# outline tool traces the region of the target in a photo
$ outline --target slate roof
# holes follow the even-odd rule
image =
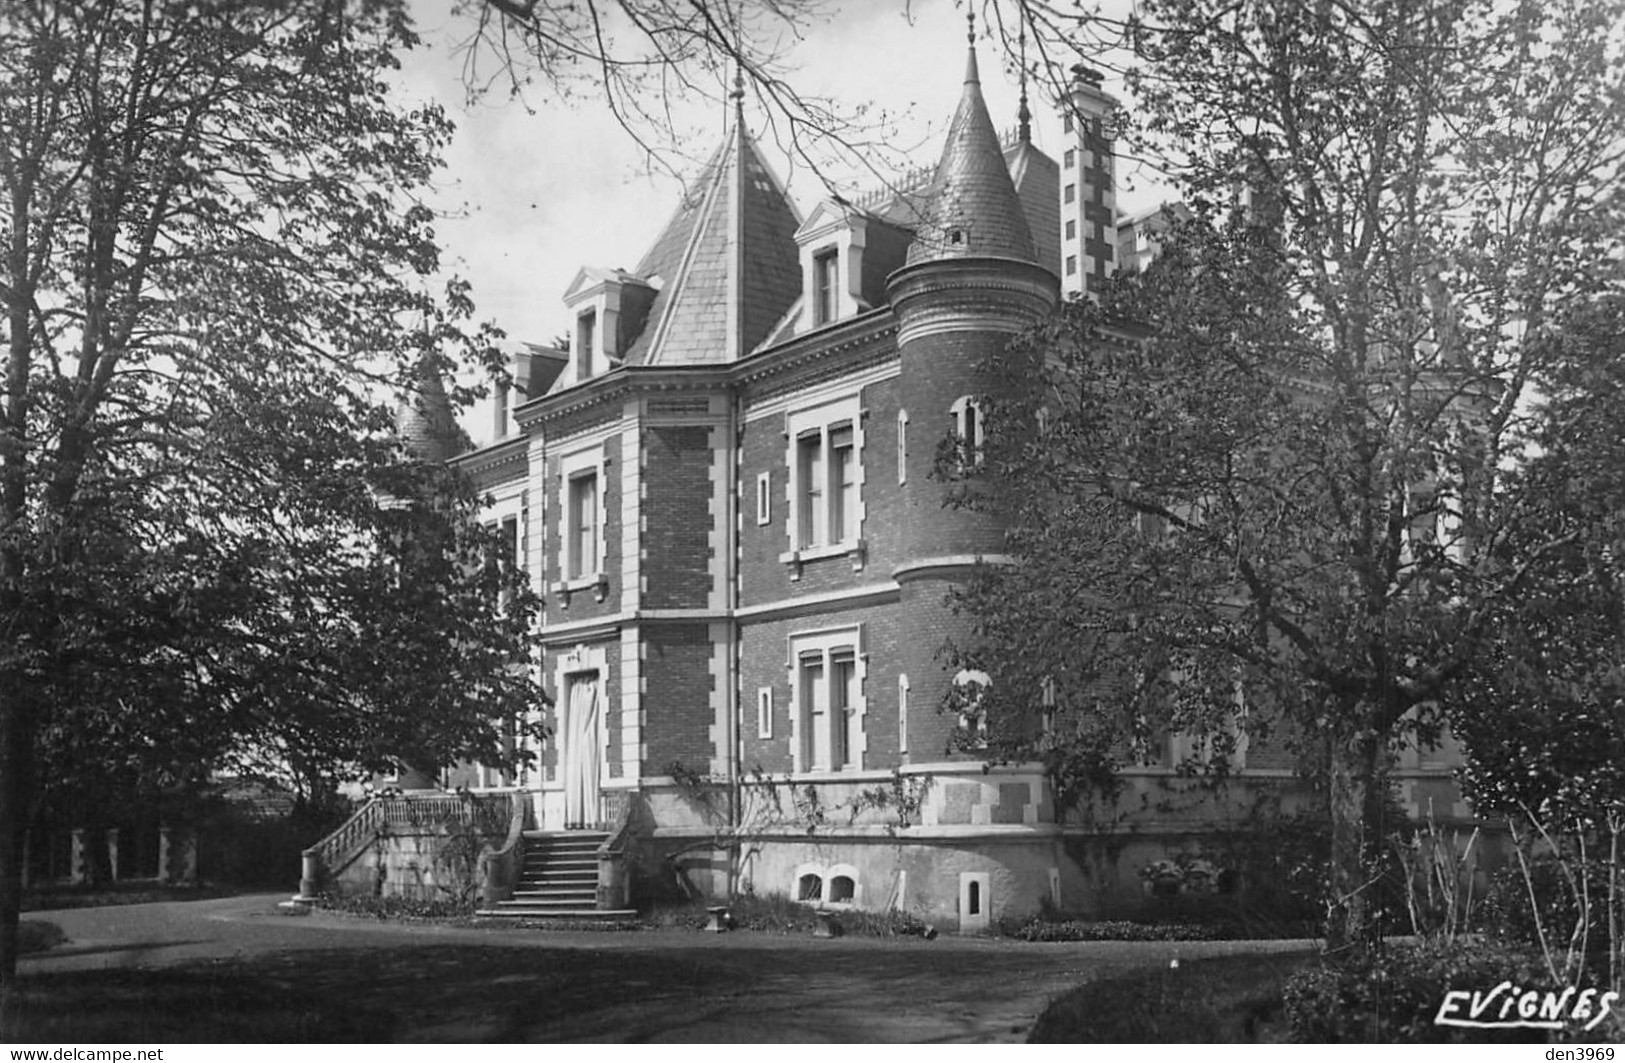
[[[1003,258],[1037,262],[1034,242],[1014,186],[999,139],[988,114],[981,90],[974,46],[969,54],[963,92],[924,206],[925,215],[907,254],[907,264],[957,258]]]
[[[760,156],[748,133],[739,121],[634,272],[647,281],[661,281],[641,334],[628,345],[624,359],[629,364],[667,365],[720,363],[738,360],[765,339],[801,292],[799,253],[793,237],[801,222],[782,185]]]
[[[445,389],[443,380],[430,359],[425,358],[417,365],[411,389],[397,412],[397,433],[411,459],[426,464],[443,463],[471,448],[471,441],[458,423]]]

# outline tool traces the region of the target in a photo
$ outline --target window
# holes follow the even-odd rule
[[[828,541],[834,543],[847,541],[855,537],[855,525],[857,485],[856,459],[853,427],[848,424],[831,429],[828,435],[830,470],[830,508],[828,532]]]
[[[520,517],[514,516],[503,520],[501,526],[502,546],[513,569],[521,572],[525,570],[525,559],[523,554]]]
[[[908,707],[910,686],[908,676],[901,673],[898,678],[898,716],[899,738],[899,752],[906,754],[908,750]]]
[[[584,380],[591,376],[596,326],[596,311],[590,311],[578,316],[577,339],[577,380]]]
[[[1063,203],[1070,204],[1075,202],[1076,192],[1075,185],[1071,184],[1067,184],[1063,190]]]
[[[1174,730],[1168,736],[1168,761],[1171,768],[1201,771],[1216,768],[1222,763],[1226,771],[1233,773],[1245,770],[1248,741],[1247,728],[1248,707],[1242,682],[1238,676],[1233,685],[1234,712],[1227,715],[1210,730],[1203,733]],[[1174,672],[1175,684],[1181,681],[1180,673]]]
[[[758,691],[758,708],[757,721],[758,737],[764,739],[772,738],[773,693],[771,687],[760,687]]]
[[[952,680],[951,702],[957,710],[957,722],[963,748],[978,749],[985,748],[987,743],[988,722],[984,703],[986,691],[992,682],[987,673],[980,670],[960,670]]]
[[[1075,165],[1076,157],[1075,149],[1068,149],[1064,151],[1063,162],[1064,167],[1070,169]]]
[[[1065,238],[1068,240],[1076,240],[1076,219],[1068,219],[1065,224]]]
[[[598,478],[595,470],[572,475],[567,482],[566,522],[566,578],[573,580],[584,578],[598,571],[600,552]]]
[[[838,314],[838,251],[832,248],[816,254],[813,261],[814,271],[814,294],[813,325],[822,325],[835,320]]]
[[[978,464],[982,459],[982,449],[984,441],[984,426],[978,402],[968,395],[957,400],[949,410],[954,422],[954,432],[961,448],[961,460],[963,464],[970,465]]]
[[[907,437],[908,415],[906,410],[899,409],[897,416],[897,481],[900,486],[907,482]]]
[[[1077,261],[1075,255],[1069,255],[1066,259],[1066,265],[1065,270],[1066,274],[1070,276],[1075,274],[1077,270]]]
[[[861,514],[857,436],[853,419],[804,428],[794,435],[794,544],[797,549],[839,546],[856,542]]]
[[[758,475],[756,485],[756,521],[758,525],[767,525],[771,519],[771,472],[763,472]]]
[[[1073,116],[1069,113],[1063,115],[1063,131],[1069,133],[1073,131]]]
[[[511,410],[512,402],[510,384],[498,380],[493,387],[494,408],[493,425],[493,438],[499,439],[508,436],[512,432]]]
[[[858,652],[858,631],[847,630],[792,639],[791,669],[793,684],[793,760],[796,771],[825,772],[860,769],[862,765],[864,742],[862,728],[865,700],[862,693],[864,660]]]

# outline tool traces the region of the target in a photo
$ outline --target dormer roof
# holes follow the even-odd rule
[[[635,284],[648,286],[648,282],[640,277],[620,269],[610,269],[595,267],[581,267],[564,293],[564,300],[568,305],[578,294],[586,292],[607,284]]]

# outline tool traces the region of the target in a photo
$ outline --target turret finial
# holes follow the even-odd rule
[[[975,16],[973,11],[967,14],[968,31],[967,38],[969,43],[965,84],[975,83],[979,85],[979,73],[975,45]]]
[[[1027,69],[1025,59],[1025,27],[1023,22],[1020,38],[1020,100],[1018,110],[1018,137],[1022,143],[1031,143],[1031,117],[1027,89]]]

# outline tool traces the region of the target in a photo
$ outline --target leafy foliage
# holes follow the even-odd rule
[[[1185,771],[1228,772],[1240,736],[1287,745],[1328,796],[1334,941],[1371,935],[1370,862],[1382,854],[1383,774],[1396,742],[1436,740],[1448,704],[1509,616],[1575,541],[1562,522],[1529,518],[1564,502],[1517,469],[1541,436],[1529,400],[1577,358],[1564,333],[1622,291],[1625,115],[1621,6],[1394,2],[1366,5],[1161,0],[1141,6],[1122,30],[1137,62],[1128,79],[1141,104],[1130,140],[1167,164],[1195,212],[1157,263],[1021,342],[989,368],[991,379],[1032,384],[1014,400],[987,399],[988,440],[981,465],[944,465],[964,504],[1009,515],[1012,568],[987,571],[957,601],[977,624],[958,659],[989,674],[990,754],[1056,763],[1064,791],[1110,794],[1094,777],[1123,762],[1161,758],[1170,733],[1189,737]],[[1576,402],[1594,401],[1589,386],[1576,382]]]
[[[414,197],[432,175],[451,128],[438,108],[398,109],[383,78],[415,39],[400,4],[97,2],[10,4],[0,16],[0,336],[5,364],[0,436],[0,979],[12,974],[20,829],[52,788],[92,805],[192,783],[214,766],[280,777],[318,801],[335,778],[407,757],[432,766],[464,754],[501,761],[509,722],[535,708],[540,694],[517,663],[534,605],[513,567],[488,563],[492,542],[473,521],[476,498],[436,465],[407,460],[393,427],[396,395],[427,399],[452,365],[491,362],[493,333],[466,327],[473,306],[459,281],[437,293],[433,216]]]
[[[1426,942],[1413,946],[1399,945],[1341,964],[1316,965],[1294,975],[1285,988],[1286,1015],[1295,1041],[1314,1043],[1405,1043],[1526,1040],[1543,1042],[1546,1034],[1537,1030],[1475,1030],[1434,1024],[1446,992],[1459,990],[1487,992],[1506,980],[1518,987],[1546,987],[1543,967],[1531,953],[1502,944],[1465,940],[1452,943]]]

